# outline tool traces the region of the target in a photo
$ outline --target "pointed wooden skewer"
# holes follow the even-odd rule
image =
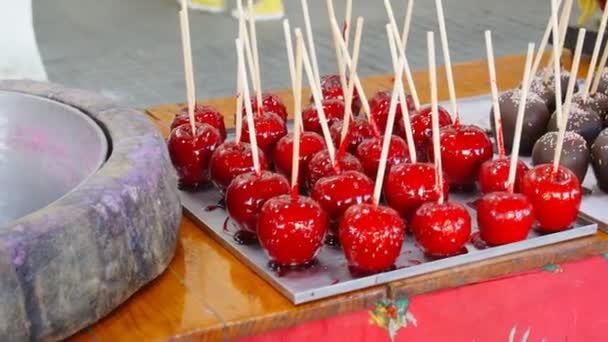
[[[295,90],[296,84],[295,85],[296,78],[295,63],[294,59],[293,46],[291,35],[291,30],[289,20],[285,19],[283,22],[284,36],[286,45],[286,49],[288,60],[288,66],[290,74],[291,88]]]
[[[496,76],[495,63],[492,40],[491,31],[487,30],[485,33],[486,47],[491,90],[493,109],[493,115],[496,134],[496,143],[499,156],[499,160],[505,157],[504,136],[502,124],[499,100],[499,95]],[[530,87],[529,83],[523,83],[523,87]],[[522,99],[525,101],[526,97]]]
[[[586,30],[581,27],[578,34],[574,58],[571,71],[571,75],[566,95],[565,104],[563,108],[564,112],[557,116],[558,120],[561,117],[562,121],[558,134],[558,139],[556,143],[553,165],[553,174],[557,173],[561,157],[567,124],[570,108],[576,82],[576,76],[578,72]]]
[[[316,50],[315,46],[310,17],[309,13],[309,9],[307,0],[301,0],[301,4],[305,26],[306,37],[308,44],[308,48],[313,69],[315,77],[315,80],[318,84],[320,81],[320,73],[318,65]]]
[[[557,59],[561,66],[561,58],[563,51],[564,44],[568,26],[573,4],[573,0],[565,0],[562,7],[562,11],[558,21],[559,25],[559,40],[554,39],[554,43],[558,45],[557,53],[553,52],[550,57],[549,62],[550,66],[554,59]],[[559,9],[559,3],[558,6]]]
[[[338,169],[338,164],[336,159],[335,150],[327,122],[327,119],[323,108],[321,91],[318,87],[314,79],[314,75],[306,47],[304,46],[302,49],[303,66],[308,80],[319,119],[322,131],[330,159],[334,168]],[[295,28],[296,44],[299,44],[299,41],[303,41],[301,29]]]
[[[436,184],[439,197],[438,202],[441,206],[444,202],[443,178],[441,152],[438,105],[437,79],[434,34],[432,31],[427,33],[428,54],[429,70],[429,74],[431,93],[432,125],[433,150],[436,176]]]
[[[415,84],[409,64],[405,52],[405,46],[401,40],[396,39],[397,48],[400,56],[404,58],[404,66],[406,79],[414,104],[416,111],[420,111],[420,101],[417,92]],[[399,33],[394,14],[392,7],[389,0],[384,1],[386,11],[389,18],[389,23],[395,37],[399,37]]]
[[[538,51],[535,58],[533,65],[531,74],[534,76],[536,75],[540,67],[541,62],[544,55],[547,44],[553,28],[552,23],[552,14],[548,20],[546,28],[540,43],[538,47]],[[561,0],[558,0],[558,8],[561,3]],[[534,78],[533,76],[531,82]]]
[[[451,105],[452,110],[452,114],[454,118],[454,124],[458,125],[460,121],[459,116],[457,102],[457,97],[455,89],[454,79],[449,49],[445,20],[442,2],[442,0],[435,0],[436,7],[438,18],[442,48],[443,52],[446,74],[447,78],[447,82]]]
[[[414,4],[415,0],[409,0],[408,3],[406,11],[403,29],[401,40],[403,42],[404,50],[408,47],[407,46],[409,34],[413,12]]]
[[[185,81],[186,85],[187,105],[188,114],[193,137],[196,136],[196,126],[194,113],[195,101],[195,86],[193,73],[192,58],[190,40],[188,14],[188,8],[185,0],[182,0],[182,8],[179,13],[181,34],[184,65]]]
[[[298,40],[298,44],[296,48],[295,67],[291,67],[295,69],[295,86],[293,90],[294,104],[294,122],[293,137],[292,170],[291,176],[292,196],[293,199],[297,199],[299,195],[299,174],[300,140],[302,121],[301,113],[302,109],[302,53],[304,45],[303,40]]]
[[[527,100],[530,84],[529,80],[531,76],[532,63],[533,61],[535,44],[531,42],[528,46],[527,58],[526,59],[522,84],[521,96],[516,121],[515,130],[510,160],[510,165],[507,183],[507,188],[510,193],[513,193],[517,168],[518,156],[519,156],[520,144],[522,132],[523,122]]]
[[[245,55],[246,64],[249,71],[249,76],[253,84],[257,84],[256,77],[257,79],[256,73],[257,73],[254,59],[250,42],[248,29],[246,24],[244,10],[243,11],[242,0],[237,0],[237,10],[239,14],[239,37],[242,41]],[[249,101],[252,99],[248,99]]]
[[[588,69],[582,93],[583,99],[585,101],[587,101],[593,78],[595,69],[597,64],[607,24],[608,24],[608,6],[606,6],[603,12],[594,48]]]
[[[395,77],[397,77],[399,81],[397,84],[402,113],[402,119],[404,123],[406,138],[410,159],[413,164],[417,163],[417,157],[411,124],[409,116],[409,111],[407,107],[407,102],[402,79],[403,73],[403,69],[399,70],[399,66],[404,64],[403,59],[397,57],[395,42],[395,37],[389,23],[386,26],[387,35],[389,43],[389,50],[390,50],[393,63]]]
[[[244,100],[245,106],[251,149],[253,164],[256,175],[261,176],[261,171],[256,134],[251,102],[252,101]],[[238,65],[241,74],[243,78],[243,94],[245,99],[249,99],[250,95],[249,84],[245,66],[243,49],[243,45],[241,40],[237,37],[236,42]]]
[[[242,136],[242,127],[243,105],[243,88],[244,84],[240,66],[237,64],[237,85],[236,106],[236,110],[235,117],[236,115],[235,126],[235,140],[237,145],[241,144]]]
[[[352,14],[352,0],[346,0],[345,12],[345,16],[343,32],[343,40],[344,40],[347,47],[348,48],[349,47],[350,35],[350,30]]]
[[[359,60],[360,45],[364,20],[361,16],[357,20],[355,33],[355,37],[352,60],[353,64],[350,71],[347,90],[344,96],[345,100],[344,109],[345,112],[342,124],[342,129],[340,137],[340,151],[346,150],[346,138],[350,125],[352,113],[352,105],[354,89],[354,81],[357,70],[358,58]]]
[[[341,85],[342,86],[343,94],[346,92],[347,85],[346,82],[346,73],[343,53],[340,49],[340,43],[346,46],[343,39],[341,32],[338,25],[338,34],[336,35],[335,33],[332,35],[337,62]],[[335,11],[333,5],[333,0],[327,0],[326,2],[330,23],[332,23],[332,20],[337,22]]]
[[[251,36],[251,49],[253,54],[253,58],[255,67],[255,74],[254,85],[257,102],[258,114],[263,110],[262,92],[261,75],[257,39],[257,35],[255,23],[255,18],[253,14],[254,10],[253,4],[253,0],[248,0],[248,11],[249,33]]]
[[[606,44],[599,64],[596,70],[590,94],[592,95],[596,93],[599,87],[599,84],[601,80],[603,73],[604,70],[608,61],[608,44]]]
[[[555,82],[556,111],[557,115],[557,126],[560,127],[561,122],[562,106],[562,102],[561,95],[562,97],[561,81],[561,66],[559,58],[553,58],[552,62],[553,66],[553,71]],[[557,19],[558,18],[557,13],[558,6],[557,5],[557,0],[551,0],[552,21],[552,25],[554,41],[552,45],[553,55],[558,57],[559,53],[559,46],[560,46],[556,32],[559,32],[559,25]]]

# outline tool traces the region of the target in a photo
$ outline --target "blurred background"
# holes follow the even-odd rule
[[[33,25],[42,62],[50,81],[95,91],[132,106],[143,108],[151,105],[184,101],[184,81],[178,21],[178,3],[174,0],[33,0],[32,5]],[[549,14],[549,1],[531,0],[444,0],[452,59],[454,63],[485,58],[483,35],[484,29],[492,29],[497,56],[524,52],[528,41],[539,42]],[[199,99],[232,95],[235,88],[235,66],[234,39],[236,35],[237,23],[228,12],[215,15],[191,10],[190,15],[197,95]],[[354,0],[353,19],[360,15],[364,16],[365,22],[359,71],[362,76],[391,72],[391,67],[384,25],[387,19],[382,0]],[[288,76],[285,48],[281,21],[259,22],[257,26],[261,63],[263,88],[268,90],[288,87]],[[413,68],[426,68],[426,52],[424,32],[437,29],[434,1],[418,0],[415,6],[408,48],[408,57]],[[318,58],[322,74],[335,71],[335,59],[324,0],[309,0]],[[299,0],[285,0],[286,14],[294,27],[303,25]],[[395,11],[401,26],[405,10],[405,0],[392,0]],[[342,16],[344,0],[335,0],[337,15]],[[575,6],[571,21],[576,21],[578,10]],[[0,0],[0,2],[17,2],[22,0]]]

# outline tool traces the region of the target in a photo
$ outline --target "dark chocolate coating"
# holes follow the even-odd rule
[[[588,145],[591,145],[597,136],[601,131],[603,127],[603,120],[599,115],[588,108],[584,108],[574,104],[570,108],[566,130],[578,133],[580,135],[587,141]],[[556,113],[554,113],[551,118],[547,126],[547,131],[552,132],[558,130],[557,126]]]
[[[597,113],[601,118],[605,118],[608,113],[608,95],[603,94],[598,92],[592,95],[589,95],[586,101],[585,101],[581,93],[577,93],[573,95],[572,102],[583,108],[589,109]]]
[[[604,192],[608,192],[608,129],[604,129],[600,134],[595,141],[591,148],[591,159],[594,173],[598,183],[598,187]]]
[[[566,132],[564,140],[563,148],[560,159],[560,164],[574,172],[582,185],[587,172],[590,159],[590,153],[584,138],[575,132]],[[547,163],[552,163],[558,138],[558,132],[548,132],[539,139],[534,146],[532,154],[532,162],[534,166]]]
[[[602,72],[600,80],[598,86],[597,92],[602,93],[606,95],[608,95],[608,68],[605,68]]]
[[[554,112],[556,108],[555,87],[555,82],[552,73],[552,69],[546,68],[539,72],[537,76],[533,80],[530,88],[532,92],[538,94],[545,103],[550,113]],[[561,82],[562,103],[565,98],[567,92],[567,88],[570,78],[570,73],[562,69],[560,76]],[[578,91],[578,86],[576,83],[574,92]],[[548,74],[551,76],[544,76]]]
[[[537,94],[529,93],[526,105],[522,129],[522,138],[520,148],[520,155],[530,155],[534,142],[545,133],[547,124],[550,118],[550,113],[542,100]],[[521,93],[521,89],[513,89],[500,95],[499,101],[503,130],[505,147],[506,151],[510,153],[512,145]],[[493,115],[493,109],[490,112],[490,120],[494,136],[496,136],[495,131]]]

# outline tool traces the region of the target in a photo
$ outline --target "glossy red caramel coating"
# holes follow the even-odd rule
[[[274,197],[290,193],[290,185],[286,178],[281,175],[267,171],[262,171],[259,176],[254,173],[247,173],[237,176],[230,184],[226,190],[225,199],[227,212],[230,217],[238,226],[242,230],[252,233],[256,233],[259,214],[262,207],[266,201]]]
[[[457,127],[446,127],[441,130],[440,139],[443,169],[450,187],[467,187],[474,184],[477,180],[481,165],[486,161],[491,159],[493,155],[493,149],[491,140],[483,130],[476,126],[463,126]],[[433,151],[432,144],[429,144],[427,152],[429,156],[429,160],[433,160]]]
[[[391,91],[386,90],[377,92],[369,101],[370,112],[373,119],[377,126],[379,131],[384,132],[386,128],[391,98]],[[395,124],[400,121],[402,121],[402,112],[401,105],[402,104],[398,103],[396,109]],[[408,98],[408,107],[409,113],[413,113],[414,109],[413,108],[410,111],[410,103],[411,95]],[[412,102],[412,107],[413,107],[413,99]]]
[[[373,181],[363,174],[356,171],[345,171],[338,175],[323,178],[316,182],[311,192],[311,197],[320,204],[323,209],[328,213],[330,220],[339,221],[346,209],[353,205],[372,202],[374,184]]]
[[[344,94],[341,83],[339,75],[336,74],[322,75],[320,80],[323,99],[336,99],[344,102]],[[351,106],[352,111],[353,115],[357,115],[360,111],[361,107],[361,101],[358,93],[355,87],[353,91],[353,98]],[[311,95],[310,102],[311,103],[315,102],[314,101]]]
[[[374,137],[373,129],[367,120],[362,118],[357,118],[351,121],[347,134],[345,138],[347,146],[345,150],[351,153],[355,153],[360,143],[369,138]],[[337,121],[330,126],[330,133],[335,146],[340,146],[341,140],[340,142],[342,131],[342,121]]]
[[[478,185],[481,193],[485,194],[495,192],[508,191],[507,183],[509,174],[510,164],[510,157],[506,157],[501,159],[496,159],[485,161],[480,167],[478,179]],[[514,192],[520,192],[520,184],[523,177],[530,168],[522,161],[518,160],[516,168],[516,174],[514,184]]]
[[[397,212],[389,207],[370,204],[353,205],[346,210],[339,225],[339,239],[349,266],[363,273],[371,273],[383,271],[392,267],[400,254],[405,237],[406,226]]]
[[[196,136],[193,137],[190,123],[186,123],[173,129],[168,139],[168,149],[172,162],[178,173],[179,181],[181,187],[190,188],[196,188],[204,185],[209,182],[209,173],[208,169],[209,161],[214,151],[222,142],[219,132],[210,125],[202,123],[196,123]]]
[[[521,192],[530,199],[534,208],[536,218],[539,224],[538,230],[545,232],[555,232],[564,230],[570,228],[576,221],[582,198],[582,190],[578,179],[574,173],[565,167],[559,166],[556,175],[553,174],[553,166],[550,164],[541,164],[530,170],[524,177],[521,184]]]
[[[254,170],[250,143],[242,142],[238,144],[233,141],[222,143],[212,154],[209,164],[209,168],[210,178],[214,185],[223,193],[235,177],[241,174],[255,171]],[[258,149],[258,153],[260,161],[261,170],[268,170],[269,166],[266,158],[264,152]]]
[[[363,166],[365,174],[371,178],[375,180],[378,169],[382,147],[383,138],[378,137],[374,137],[364,141],[359,145],[355,154]],[[409,162],[410,158],[409,157],[408,147],[404,140],[393,134],[390,141],[386,170],[388,172],[393,166]]]
[[[384,197],[388,205],[397,211],[404,218],[409,220],[416,210],[423,204],[429,202],[436,202],[439,198],[439,193],[436,186],[436,170],[433,164],[425,163],[404,163],[391,168],[387,175],[384,185]],[[444,176],[443,181],[443,189],[444,197],[447,201],[449,194],[449,188]]]
[[[416,240],[421,247],[427,254],[437,257],[445,257],[461,253],[465,244],[469,239],[471,234],[471,219],[469,214],[463,205],[453,202],[444,202],[442,205],[434,202],[429,202],[422,205],[414,214],[410,226]]]
[[[315,154],[325,149],[324,139],[316,133],[312,132],[302,132],[300,137],[299,174],[299,182],[302,182],[306,174],[308,164]],[[291,178],[293,153],[293,135],[287,135],[279,140],[274,149],[273,155],[276,171],[284,175],[289,179]]]
[[[257,232],[259,241],[271,260],[280,265],[291,266],[306,264],[314,259],[321,247],[328,230],[328,216],[318,203],[310,198],[301,196],[294,200],[289,194],[269,199],[263,206],[259,216]]]
[[[283,136],[287,135],[287,128],[284,121],[276,114],[269,112],[265,112],[260,115],[255,115],[254,122],[258,147],[266,153],[267,157],[271,157],[275,145]],[[249,137],[249,130],[246,119],[243,121],[242,138],[243,142],[250,142]]]
[[[328,150],[324,150],[314,155],[312,159],[309,161],[305,177],[308,189],[311,190],[319,179],[336,175],[335,169],[330,161]],[[341,171],[354,171],[363,172],[363,168],[359,160],[349,153],[345,153],[339,156],[338,162]]]
[[[526,239],[535,220],[534,211],[531,201],[525,195],[521,194],[505,192],[495,192],[484,195],[481,199],[477,201],[477,221],[481,238],[490,245],[502,245]]]
[[[328,125],[329,126],[336,122],[341,120],[344,116],[344,104],[341,100],[335,99],[328,99],[322,101],[324,113],[326,117]],[[322,135],[322,128],[320,123],[316,105],[312,103],[304,109],[302,113],[302,124],[305,131],[311,131]]]
[[[284,121],[286,121],[288,115],[286,107],[279,96],[269,93],[262,93],[262,104],[263,102],[262,110],[265,112],[271,112],[276,114]],[[252,96],[251,99],[252,110],[254,114],[258,114],[257,96]],[[245,108],[243,108],[243,118],[246,115]]]
[[[222,142],[226,137],[226,130],[223,115],[216,109],[210,106],[204,105],[195,105],[194,112],[195,121],[200,123],[204,123],[208,124],[217,129],[221,136]],[[189,117],[187,108],[186,108],[179,111],[174,118],[171,125],[171,130],[185,123],[189,123]]]
[[[432,124],[431,117],[432,115],[431,106],[422,108],[418,113],[413,114],[410,118],[413,137],[417,150],[422,151],[430,141],[432,136]],[[440,106],[438,111],[439,117],[439,124],[440,128],[450,126],[453,124],[452,119],[448,111]],[[405,138],[405,130],[403,120],[399,120],[397,121],[398,132],[401,137]]]

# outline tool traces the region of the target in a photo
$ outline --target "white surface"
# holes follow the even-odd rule
[[[47,76],[39,51],[35,36],[32,19],[32,7],[31,0],[0,0],[0,50],[1,54],[0,63],[0,79],[18,79],[47,80]]]

